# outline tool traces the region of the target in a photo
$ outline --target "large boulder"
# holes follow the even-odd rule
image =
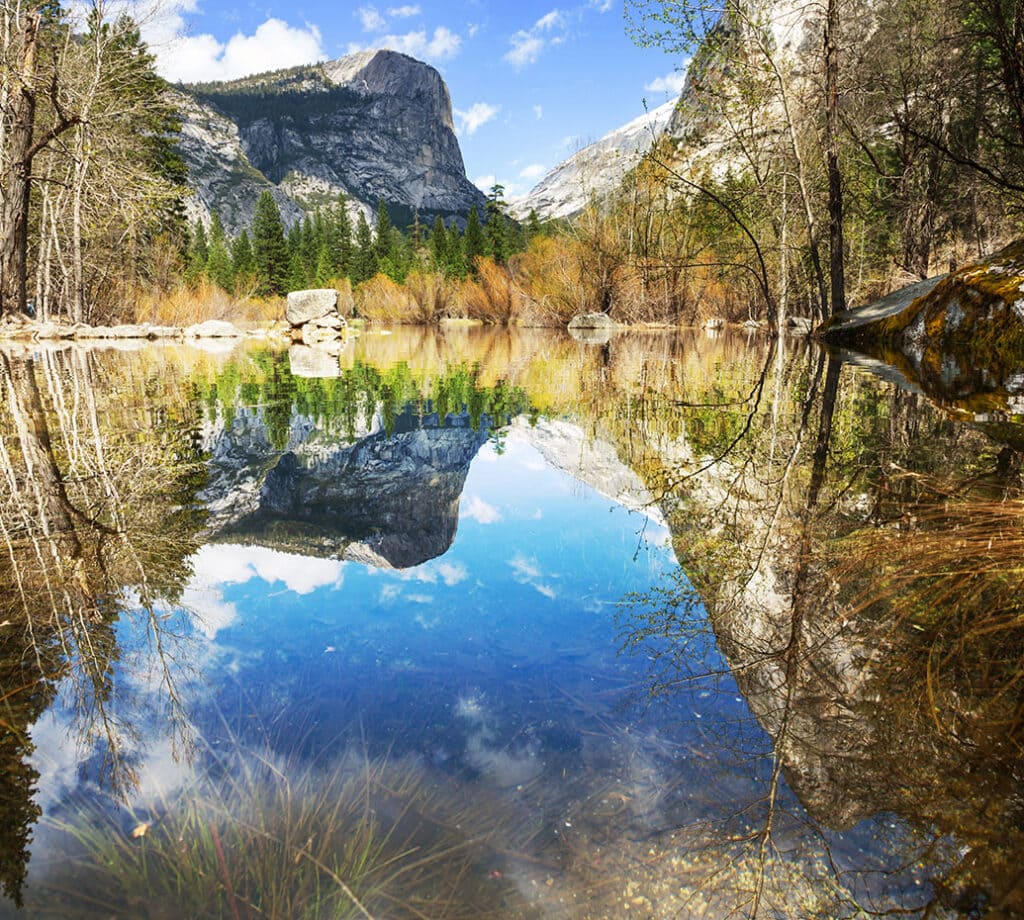
[[[307,345],[319,345],[324,343],[340,341],[347,323],[337,314],[331,314],[309,322],[301,326],[301,341]]]
[[[850,313],[825,327],[822,336],[839,344],[868,348],[878,346],[898,351],[918,365],[933,365],[937,369],[955,359],[963,366],[1000,363],[1019,368],[1024,355],[1024,240],[1020,240],[988,258],[966,266],[946,276],[906,289],[914,297],[893,295],[876,305]],[[859,313],[865,314],[866,320],[857,324],[854,316]]]
[[[287,297],[286,318],[292,327],[300,327],[312,321],[337,313],[338,303],[338,292],[334,289],[314,289],[290,292]]]
[[[618,325],[607,314],[598,312],[577,315],[569,322],[568,327],[571,330],[614,330]]]

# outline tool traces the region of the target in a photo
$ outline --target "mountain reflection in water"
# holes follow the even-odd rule
[[[0,351],[0,527],[6,550],[0,568],[0,875],[9,914],[21,916],[162,916],[176,897],[179,913],[212,916],[729,916],[1022,916],[1022,895],[1022,513],[1015,405],[943,390],[940,402],[799,343],[672,333],[617,336],[601,347],[528,330],[416,329],[360,338],[333,379],[293,378],[286,354],[244,345],[228,355],[151,345],[129,352],[65,348]],[[341,841],[364,841],[358,860]]]

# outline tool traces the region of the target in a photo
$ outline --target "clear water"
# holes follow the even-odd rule
[[[176,351],[5,354],[5,502],[4,701],[7,710],[3,911],[15,916],[728,916],[853,916],[890,907],[942,916],[979,915],[1000,897],[1015,909],[1001,869],[1015,859],[1012,794],[964,757],[939,779],[946,793],[910,782],[892,763],[917,758],[911,773],[931,770],[949,736],[910,736],[898,717],[918,689],[903,663],[878,671],[908,696],[881,707],[867,662],[897,641],[829,617],[835,584],[860,584],[874,562],[839,570],[826,548],[866,519],[877,470],[912,469],[917,484],[953,469],[976,482],[990,455],[1005,495],[1013,414],[982,432],[900,389],[849,366],[839,374],[827,461],[819,449],[828,392],[824,356],[798,348],[780,356],[758,341],[650,336],[595,347],[533,333],[415,332],[368,336],[343,355],[338,379],[293,378],[286,353],[247,348],[221,355]],[[346,782],[362,782],[359,814],[375,823],[405,875],[374,888],[341,860],[331,871],[309,868]],[[807,595],[826,628],[779,631],[773,618],[788,595]],[[948,804],[953,793],[993,801],[998,847]],[[64,491],[41,474],[40,445],[20,426],[27,417],[48,428],[48,450]],[[1014,775],[1014,734],[974,733],[997,745],[1001,776]],[[268,877],[249,865],[271,836],[287,856]],[[293,815],[268,789],[311,804]],[[274,901],[273,887],[318,889]],[[885,502],[923,502],[924,487]],[[813,555],[799,535],[813,518]],[[205,863],[191,852],[191,835],[205,844]],[[27,468],[46,489],[25,489]]]

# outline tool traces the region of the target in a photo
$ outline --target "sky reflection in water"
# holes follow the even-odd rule
[[[169,363],[198,362],[151,404],[139,385],[128,424],[111,408],[110,447],[141,413],[164,412],[181,399],[179,440],[194,436],[206,449],[200,499],[211,511],[202,533],[163,501],[139,510],[141,546],[148,527],[183,526],[186,565],[169,558],[165,577],[178,601],[145,608],[130,564],[112,603],[106,571],[89,574],[103,603],[117,609],[108,694],[89,696],[71,679],[31,726],[38,806],[28,893],[31,917],[68,844],[57,825],[96,801],[119,837],[186,801],[203,777],[267,762],[282,774],[346,763],[351,755],[413,771],[420,782],[465,805],[460,824],[500,825],[497,814],[531,825],[511,856],[492,841],[474,848],[473,879],[500,877],[520,899],[507,916],[619,916],[627,904],[641,916],[718,915],[743,907],[767,876],[765,909],[825,917],[929,902],[928,878],[955,878],[972,806],[956,811],[955,782],[980,799],[993,779],[972,766],[973,746],[934,732],[934,719],[917,715],[919,684],[901,676],[919,656],[920,624],[878,634],[871,610],[849,618],[830,582],[831,540],[876,538],[866,508],[891,522],[932,502],[924,481],[948,473],[984,491],[1003,488],[1007,451],[911,396],[800,348],[776,358],[757,342],[622,338],[602,350],[526,333],[442,337],[416,331],[362,342],[377,360],[350,355],[341,380],[322,385],[289,377],[285,357],[257,350],[207,366],[185,352]],[[947,916],[970,915],[983,898],[955,881],[935,896]],[[819,451],[824,423],[836,406],[830,451]],[[490,432],[485,417],[504,408],[513,422]],[[130,808],[120,810],[102,783],[123,789]],[[672,547],[702,591],[692,597]],[[856,592],[867,569],[840,574]],[[992,859],[1013,861],[1012,843]],[[474,371],[467,357],[492,356]],[[485,887],[482,904],[501,900]],[[141,373],[125,356],[123,373]]]

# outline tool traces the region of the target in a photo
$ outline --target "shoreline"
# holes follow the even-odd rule
[[[173,326],[144,323],[109,325],[72,324],[26,320],[22,322],[11,322],[0,324],[0,341],[23,342],[68,341],[144,341],[185,342],[201,339],[242,339],[249,338],[264,339],[277,338],[288,340],[288,333],[282,323],[263,324],[249,328],[242,328],[228,321],[210,320],[188,326]]]

